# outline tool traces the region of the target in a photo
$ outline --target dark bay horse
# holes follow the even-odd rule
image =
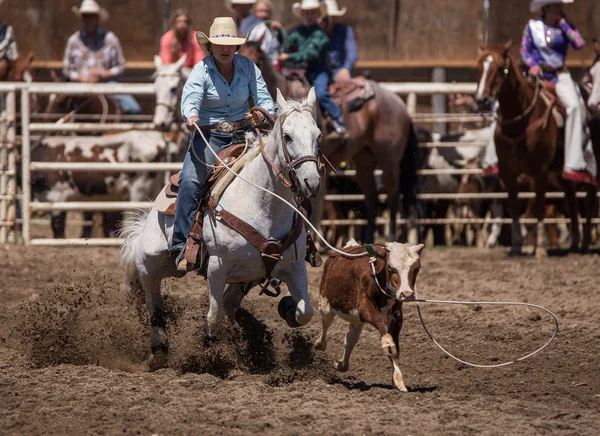
[[[519,223],[520,209],[517,195],[519,190],[518,181],[523,173],[532,178],[536,196],[533,206],[533,217],[540,221],[544,220],[546,205],[546,194],[550,177],[561,179],[564,162],[564,129],[560,128],[551,113],[553,103],[548,104],[541,96],[543,85],[539,80],[533,84],[525,77],[516,61],[509,53],[512,41],[502,46],[481,47],[482,51],[478,59],[479,77],[476,98],[480,103],[497,98],[500,105],[498,127],[495,133],[495,141],[499,164],[499,176],[505,185],[509,195],[508,203],[512,224],[510,256],[521,255],[522,239]],[[562,179],[571,220],[572,251],[578,250],[580,238],[575,183]],[[582,252],[588,252],[591,239],[591,220],[596,200],[596,188],[587,184],[583,186],[588,196],[583,203],[583,215],[586,219],[583,230]],[[537,248],[537,224],[534,228],[534,254]]]
[[[401,193],[403,197],[404,215],[416,206],[416,199],[418,159],[418,143],[408,111],[402,99],[398,95],[371,81],[375,97],[367,101],[358,111],[349,112],[347,105],[342,105],[343,115],[350,139],[343,143],[336,141],[323,141],[322,151],[335,167],[342,161],[353,161],[356,169],[356,181],[365,197],[368,223],[365,230],[364,242],[368,243],[373,242],[375,233],[378,198],[377,186],[374,174],[376,168],[383,170],[383,181],[387,195],[387,204],[390,211],[390,229],[386,238],[391,241],[396,239],[396,219]],[[281,87],[283,94],[289,98],[294,98],[304,89],[302,81],[289,80],[274,67],[261,51],[259,41],[246,43],[238,53],[251,58],[261,70],[268,88],[272,94],[277,87]],[[319,220],[322,207],[316,206],[314,216]]]

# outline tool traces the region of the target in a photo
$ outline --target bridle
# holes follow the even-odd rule
[[[161,101],[156,100],[155,107],[166,107],[169,112],[172,113],[177,114],[177,110],[179,98],[177,97],[174,104],[171,104]],[[180,79],[178,85],[177,92],[176,92],[178,97],[181,93],[179,92],[183,87],[181,71],[176,73],[156,73],[156,77],[177,77]]]
[[[284,167],[280,169],[273,163],[266,153],[262,136],[258,127],[256,130],[262,155],[275,172],[275,177],[279,177],[286,188],[289,188],[294,194],[299,195],[298,191],[301,185],[296,171],[297,167],[306,162],[315,162],[319,171],[327,164],[331,167],[331,164],[319,149],[317,155],[308,154],[293,159],[289,151],[283,130],[283,125],[286,118],[279,119],[279,134],[282,145],[283,155],[285,163]],[[273,129],[275,126],[275,120],[264,108],[258,107],[254,107],[249,111],[254,116],[255,120],[259,121],[258,113],[262,114]],[[287,172],[288,178],[283,174]],[[304,110],[310,112],[309,108]]]
[[[498,117],[502,125],[509,125],[517,123],[521,121],[528,116],[532,112],[536,105],[539,97],[541,86],[542,88],[542,82],[539,76],[536,76],[536,84],[534,97],[530,105],[526,108],[524,112],[517,116],[513,118],[506,120]],[[502,79],[500,83],[494,92],[491,98],[492,101],[496,101],[496,97],[501,91],[510,71],[511,64],[509,59],[504,59],[505,65],[498,66],[498,71],[502,73]]]

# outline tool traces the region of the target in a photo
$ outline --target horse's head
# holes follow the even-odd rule
[[[486,106],[494,101],[504,82],[511,66],[509,54],[509,50],[512,44],[511,40],[504,45],[500,46],[480,46],[481,52],[477,61],[478,67],[478,85],[475,97],[476,101],[479,106]]]
[[[3,63],[2,70],[0,73],[0,80],[4,80],[12,82],[26,82],[31,83],[34,79],[34,73],[32,65],[35,55],[33,51],[30,51],[27,56],[19,56],[15,61],[6,61]]]
[[[590,74],[592,81],[592,90],[589,97],[588,102],[588,106],[592,112],[600,112],[600,41],[594,39],[594,49],[596,53],[596,58],[594,64],[590,70]]]
[[[319,168],[319,140],[321,132],[316,123],[314,113],[315,115],[316,95],[313,87],[307,98],[300,102],[286,100],[278,89],[277,92],[277,103],[279,107],[278,120],[272,135],[277,135],[279,147],[279,160],[281,165],[288,169],[294,192],[306,198],[315,196],[319,191],[321,179]]]
[[[261,49],[261,45],[264,38],[264,34],[259,40],[253,41],[247,41],[239,50],[238,54],[245,56],[249,58],[260,68],[262,63],[264,59],[264,54]]]
[[[156,69],[154,76],[154,82],[156,97],[156,101],[155,112],[153,121],[156,126],[163,131],[167,131],[176,119],[177,109],[183,81],[181,70],[186,59],[186,54],[175,63],[171,64],[163,64],[159,56],[155,56],[154,61]]]

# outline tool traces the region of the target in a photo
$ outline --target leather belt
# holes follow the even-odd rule
[[[252,120],[243,119],[238,121],[224,120],[216,124],[201,126],[200,129],[205,132],[211,132],[215,131],[222,134],[231,134],[238,130],[240,130],[247,126],[252,124]]]

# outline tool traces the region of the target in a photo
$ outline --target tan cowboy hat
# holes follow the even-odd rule
[[[223,45],[230,45],[241,46],[246,42],[247,38],[241,38],[237,36],[237,29],[233,18],[229,17],[216,17],[213,22],[210,28],[209,37],[200,31],[196,32],[196,38],[198,43],[206,54],[210,52],[210,44]]]
[[[233,11],[233,9],[232,5],[235,4],[242,4],[251,5],[255,3],[256,3],[257,0],[225,0],[225,4],[229,10]]]
[[[345,7],[340,10],[340,9],[336,0],[325,0],[325,2],[327,9],[327,15],[333,17],[340,17],[345,15],[347,11],[347,8]]]
[[[101,22],[105,21],[110,17],[106,9],[100,7],[98,3],[94,0],[83,0],[79,9],[75,6],[72,7],[72,10],[80,19],[83,14],[94,14],[99,16]]]
[[[303,0],[300,2],[294,3],[292,6],[292,11],[297,17],[302,18],[302,10],[320,9],[321,13],[321,17],[327,16],[327,7],[324,2],[317,0]]]
[[[530,6],[530,11],[533,13],[537,13],[541,12],[541,9],[545,6],[553,4],[569,4],[574,2],[574,0],[533,0]]]

